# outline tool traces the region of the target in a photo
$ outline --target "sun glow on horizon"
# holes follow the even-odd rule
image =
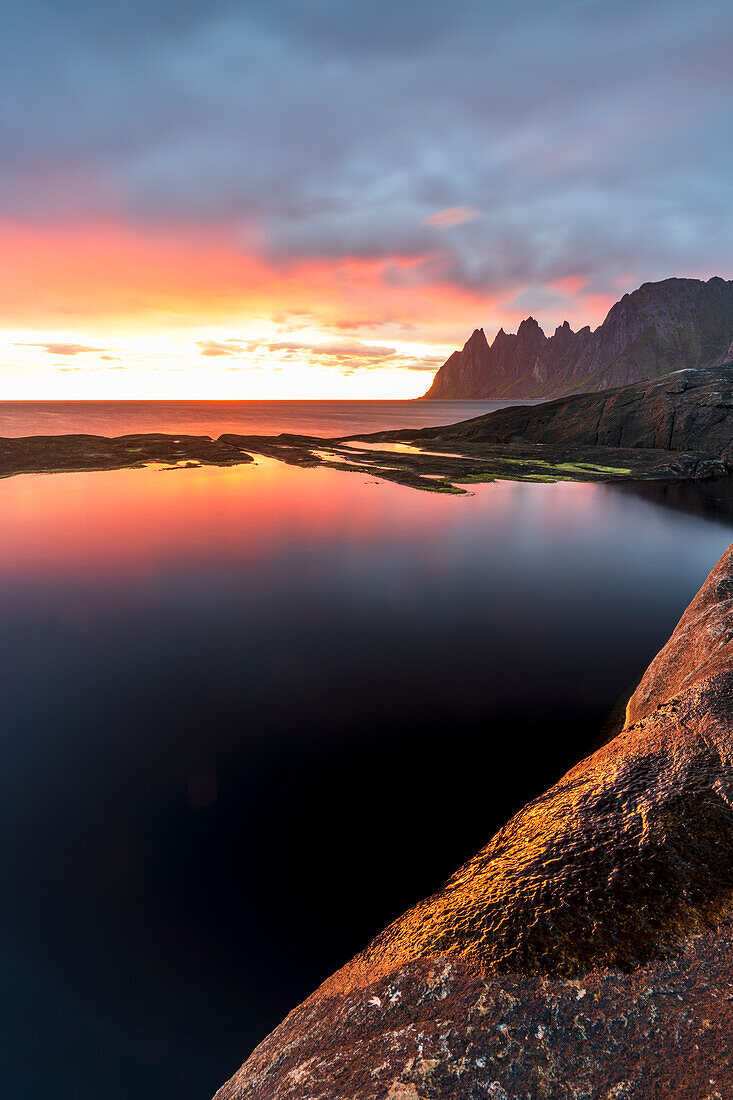
[[[0,333],[0,400],[150,400],[407,399],[417,397],[428,388],[433,373],[450,353],[453,347],[393,341],[390,345],[358,339],[337,340],[309,330],[289,334],[285,340],[277,331],[246,336],[247,326],[236,326],[242,336],[231,337],[231,328],[197,330],[184,334],[140,334],[110,337],[107,333],[17,330]]]
[[[405,399],[423,394],[437,369],[480,323],[490,331],[525,315],[526,287],[510,285],[493,295],[453,283],[439,256],[432,254],[278,259],[268,255],[251,236],[232,226],[206,230],[186,225],[144,230],[121,221],[58,226],[21,225],[0,221],[0,245],[5,259],[0,274],[0,399],[38,400],[115,399]],[[552,311],[586,323],[589,304],[598,321],[612,301],[584,294],[585,281],[577,276],[556,289]]]

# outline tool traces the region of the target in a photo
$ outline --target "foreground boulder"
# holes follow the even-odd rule
[[[670,1097],[720,1100],[733,1094],[733,1058],[729,1052],[733,1007],[733,545],[722,557],[630,699],[624,730],[514,817],[435,894],[395,921],[283,1022],[218,1093],[217,1100],[316,1100],[411,1100],[495,1098]]]

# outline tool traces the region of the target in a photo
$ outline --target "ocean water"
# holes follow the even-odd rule
[[[3,740],[0,803],[2,1009],[6,1024],[0,1052],[0,1094],[19,1100],[200,1100],[212,1094],[286,1012],[407,906],[433,890],[507,818],[607,735],[608,723],[733,535],[727,483],[685,488],[493,483],[465,497],[426,494],[357,474],[291,467],[260,458],[253,466],[21,476],[0,480],[0,728]],[[232,409],[208,406],[26,407],[13,420],[5,404],[1,432],[193,430],[300,431],[330,434],[477,415],[475,404],[390,403],[295,403]]]
[[[246,434],[314,434],[328,436],[362,433],[404,427],[438,425],[478,416],[513,403],[505,401],[333,401],[151,401],[0,402],[0,436],[86,433],[106,436],[150,432],[205,434],[215,437],[228,431]]]

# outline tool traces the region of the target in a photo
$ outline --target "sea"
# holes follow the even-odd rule
[[[0,1095],[20,1100],[206,1100],[289,1010],[409,905],[433,891],[509,817],[617,730],[627,697],[733,535],[732,495],[728,481],[694,486],[491,483],[463,496],[425,493],[355,472],[297,468],[259,457],[253,465],[12,476],[0,481],[0,822],[2,1005]],[[380,402],[0,403],[0,436],[161,431],[197,434],[290,432],[330,436],[467,419],[497,406],[487,402]]]

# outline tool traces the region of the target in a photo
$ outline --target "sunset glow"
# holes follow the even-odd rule
[[[440,255],[318,258],[274,262],[230,228],[206,233],[186,225],[143,232],[121,223],[107,222],[51,228],[4,223],[0,228],[0,247],[7,262],[0,273],[0,309],[4,324],[0,336],[4,397],[25,399],[132,398],[235,398],[415,397],[424,391],[431,375],[479,321],[493,328],[522,313],[512,308],[513,287],[504,296],[483,294],[450,283]],[[591,313],[582,301],[564,292],[565,314]],[[592,320],[598,324],[613,299],[592,302]],[[449,226],[458,214],[447,210]],[[577,291],[576,279],[566,289]]]
[[[535,4],[453,12],[446,4],[425,4],[417,21],[400,5],[357,5],[351,13],[329,1],[233,6],[225,0],[183,11],[164,0],[148,5],[99,4],[23,5],[11,0],[0,89],[6,107],[0,127],[3,155],[0,215],[0,398],[409,398],[424,393],[436,368],[480,326],[491,340],[501,325],[510,332],[531,313],[549,334],[565,319],[575,328],[599,325],[612,303],[647,279],[731,274],[729,242],[733,228],[728,192],[726,88],[729,52],[714,0],[664,8],[664,37],[651,9],[636,13],[615,53],[608,51],[618,26],[612,13],[597,3]],[[686,148],[706,173],[684,171]]]

